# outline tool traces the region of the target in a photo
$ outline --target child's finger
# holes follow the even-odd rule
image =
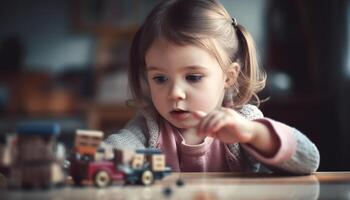
[[[208,114],[202,111],[193,111],[192,113],[195,118],[200,119],[201,119],[207,115]]]
[[[225,124],[223,115],[217,114],[219,115],[214,116],[216,117],[214,118],[210,121],[208,125],[208,129],[207,131],[211,132],[215,132],[217,131]]]
[[[200,135],[201,135],[201,124],[203,124],[203,120],[207,115],[208,114],[202,111],[193,111],[192,113],[194,117],[195,118],[200,121],[199,122],[197,125],[197,134]]]
[[[210,135],[211,130],[212,132],[212,127],[215,122],[219,120],[220,120],[221,116],[220,113],[215,113],[203,120],[204,121],[202,129],[203,132]]]
[[[216,133],[217,132],[221,129],[226,125],[226,122],[222,120],[217,121],[214,125],[213,123],[212,129],[212,133]]]

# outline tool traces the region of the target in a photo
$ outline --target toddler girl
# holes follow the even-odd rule
[[[147,147],[160,149],[166,156],[166,163],[175,171],[204,172],[226,172],[231,171],[240,172],[244,171],[255,172],[277,171],[298,174],[308,174],[316,171],[319,164],[319,154],[315,145],[297,129],[265,117],[255,105],[259,105],[257,94],[265,85],[265,75],[258,66],[253,40],[245,28],[232,18],[221,4],[215,0],[168,0],[160,3],[154,8],[136,34],[132,44],[130,56],[129,82],[133,96],[133,105],[139,108],[138,115],[128,123],[125,128],[107,138],[105,142],[119,148],[143,148]]]

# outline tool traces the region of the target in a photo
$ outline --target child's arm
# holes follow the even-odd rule
[[[197,127],[197,131],[191,129],[185,132],[183,135],[186,144],[192,145],[199,144],[203,142],[206,136],[211,136],[217,138],[225,143],[236,143],[234,142],[246,143],[250,145],[259,151],[263,154],[267,156],[273,156],[277,151],[279,147],[279,141],[277,137],[273,132],[272,134],[270,130],[265,124],[258,122],[249,120],[243,117],[232,109],[222,108],[222,110],[215,111],[207,115],[206,113],[199,111],[192,113],[201,120]]]
[[[255,121],[251,121],[251,125],[253,137],[252,138],[247,144],[250,145],[262,154],[266,156],[267,157],[271,157],[276,154],[278,150],[280,147],[280,141],[277,135],[269,128],[264,124],[260,122]]]
[[[287,172],[298,174],[309,174],[315,172],[318,168],[320,160],[319,152],[317,148],[306,136],[296,129],[282,123],[266,118],[261,118],[263,119],[258,119],[258,121],[265,124],[278,137],[280,142],[280,146],[276,154],[271,157],[267,157],[260,152],[256,150],[249,145],[242,144],[243,149],[259,161],[267,166]]]
[[[316,146],[301,133],[297,130],[284,124],[275,121],[267,118],[264,118],[252,121],[245,118],[234,110],[223,108],[222,110],[216,111],[205,116],[201,113],[202,119],[198,126],[197,130],[200,136],[211,136],[219,139],[225,143],[231,144],[240,142],[246,151],[263,163],[289,172],[302,174],[314,172],[317,168],[319,163],[319,154]]]

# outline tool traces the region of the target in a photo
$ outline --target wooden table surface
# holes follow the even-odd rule
[[[65,186],[58,188],[54,188],[47,190],[4,190],[0,191],[0,199],[31,199],[35,200],[42,199],[97,199],[112,200],[140,199],[144,200],[163,199],[182,199],[205,200],[210,199],[214,200],[221,199],[306,199],[350,199],[350,172],[319,172],[308,176],[281,176],[265,174],[220,173],[174,173],[160,181],[156,181],[154,185],[148,187],[137,185],[126,186],[115,184],[109,187],[101,189],[90,186],[79,187],[69,186]],[[184,181],[184,186],[179,186],[175,185],[179,177]],[[166,191],[171,191],[167,196]]]

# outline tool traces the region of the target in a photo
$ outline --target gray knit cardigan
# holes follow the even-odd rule
[[[230,151],[236,158],[244,163],[245,168],[247,172],[279,172],[295,174],[309,174],[315,172],[319,166],[320,156],[317,147],[304,135],[297,129],[293,128],[293,131],[296,138],[297,144],[296,150],[291,159],[273,166],[269,166],[259,162],[243,149],[239,143],[233,144],[227,144]],[[152,148],[156,148],[159,132],[159,127],[154,117],[150,113],[145,110],[140,110],[140,112],[122,129],[115,133],[110,135],[104,142],[111,145],[115,148],[127,148],[135,149],[148,147]],[[255,106],[247,104],[240,109],[235,111],[250,120],[258,119],[264,117],[261,111]],[[233,161],[231,156],[226,155],[227,160],[229,163]]]

